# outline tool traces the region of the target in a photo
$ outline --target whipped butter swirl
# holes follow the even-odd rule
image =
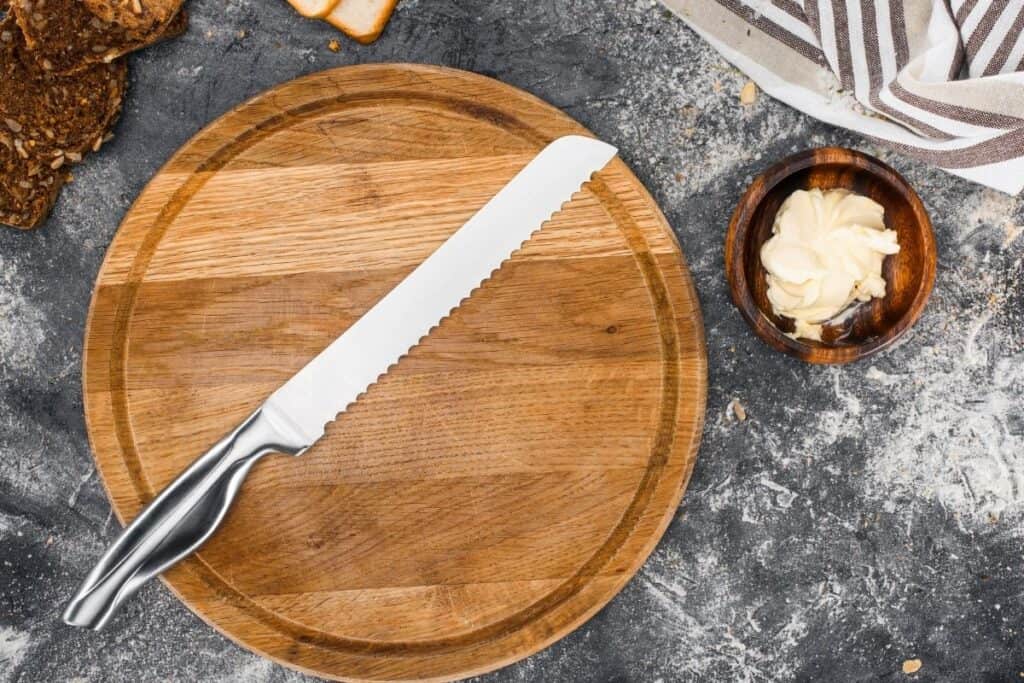
[[[897,233],[884,227],[884,207],[869,198],[841,189],[796,191],[785,200],[776,216],[771,236],[761,248],[761,261],[767,272],[768,298],[776,314],[792,318],[796,328],[791,335],[820,341],[823,323],[835,317],[856,301],[863,302],[886,295],[886,283],[882,275],[882,265],[886,255],[898,253]]]

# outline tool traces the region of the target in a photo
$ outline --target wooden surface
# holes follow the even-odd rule
[[[641,565],[673,516],[695,460],[705,406],[706,358],[698,303],[677,243],[659,210],[628,168],[617,158],[465,304],[326,431],[326,436],[301,458],[271,457],[258,463],[221,531],[198,554],[167,573],[165,581],[193,611],[232,639],[279,662],[327,677],[362,680],[455,678],[496,668],[537,651],[573,630],[615,595]],[[480,76],[432,67],[379,65],[332,70],[280,86],[218,120],[186,145],[150,183],[124,221],[98,277],[85,342],[84,392],[88,427],[97,462],[120,521],[130,519],[170,480],[366,310],[455,230],[552,138],[585,130],[565,115],[521,91]]]
[[[733,300],[755,332],[774,348],[812,363],[847,363],[885,349],[917,321],[927,302],[935,280],[936,249],[930,220],[920,198],[901,175],[874,157],[845,148],[820,148],[801,152],[778,162],[754,180],[741,199],[733,215],[726,238],[725,265]],[[821,342],[790,338],[784,333],[793,331],[793,320],[775,314],[767,297],[766,273],[760,258],[761,247],[771,236],[775,217],[784,200],[796,190],[843,188],[868,197],[883,205],[886,228],[896,230],[900,252],[885,259],[883,267],[887,296],[860,305],[852,314],[824,327]]]

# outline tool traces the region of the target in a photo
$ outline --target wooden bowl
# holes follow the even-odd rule
[[[918,195],[898,173],[874,157],[849,149],[828,147],[803,151],[780,161],[756,178],[742,197],[732,217],[725,243],[725,266],[733,300],[754,331],[773,348],[813,363],[841,364],[860,359],[889,346],[916,322],[925,306],[935,281],[936,249],[930,220]],[[770,237],[775,216],[783,201],[795,190],[843,188],[871,198],[883,206],[885,226],[898,232],[899,253],[885,258],[882,271],[887,283],[886,296],[863,304],[834,324],[824,326],[821,342],[791,338],[785,333],[793,331],[793,320],[775,315],[767,296],[766,273],[759,256],[762,245]]]

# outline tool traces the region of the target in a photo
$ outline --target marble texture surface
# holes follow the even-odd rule
[[[114,141],[79,168],[48,223],[34,233],[0,229],[0,681],[299,681],[305,677],[233,646],[181,606],[161,584],[150,585],[106,631],[96,634],[62,626],[60,607],[118,529],[91,461],[80,396],[81,341],[91,285],[120,219],[150,177],[195,131],[246,99],[295,76],[343,64],[385,61],[434,63],[476,71],[521,87],[557,105],[617,147],[663,208],[687,255],[703,305],[709,350],[711,390],[703,445],[689,492],[658,549],[629,586],[592,621],[556,645],[483,681],[903,680],[903,661],[921,659],[915,680],[1004,681],[1024,676],[1024,407],[1024,199],[998,194],[876,147],[761,96],[749,107],[738,102],[745,79],[668,12],[648,0],[544,0],[518,4],[460,0],[404,0],[381,40],[366,48],[342,39],[340,53],[327,49],[337,34],[325,24],[300,19],[282,0],[191,0],[192,24],[186,36],[133,56],[129,98]],[[933,216],[940,256],[936,289],[922,320],[896,349],[846,368],[813,367],[771,351],[753,336],[730,302],[721,264],[727,216],[749,180],[768,164],[803,147],[843,144],[877,155],[908,177]],[[728,406],[736,399],[748,418],[739,422]]]

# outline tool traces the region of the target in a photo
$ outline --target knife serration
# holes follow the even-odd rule
[[[264,405],[275,414],[284,417],[311,445],[323,435],[326,424],[332,421],[415,346],[565,205],[590,177],[606,165],[618,152],[613,146],[584,136],[565,136],[550,143],[472,217],[382,299],[271,396]]]

